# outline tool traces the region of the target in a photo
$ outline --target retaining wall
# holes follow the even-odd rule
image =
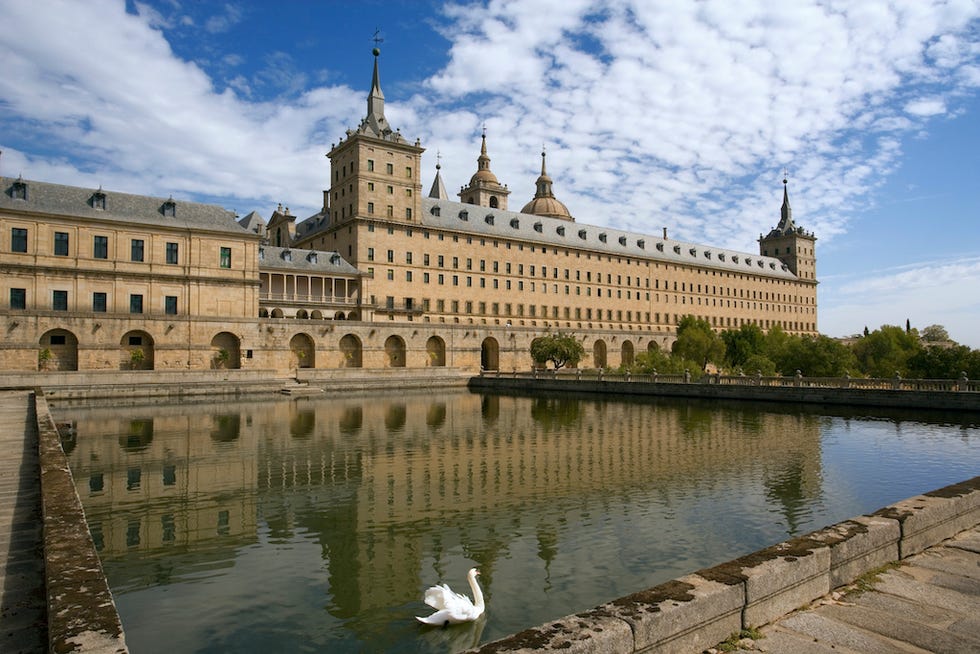
[[[42,392],[34,393],[37,420],[44,530],[44,558],[49,644],[49,651],[57,653],[84,652],[91,654],[127,653],[123,629],[96,550],[94,545],[57,430]]]
[[[897,561],[919,552],[980,523],[980,476],[969,480],[899,502],[868,515],[855,518],[663,584],[482,646],[477,651],[482,654],[539,652],[553,650],[564,654],[649,652],[687,654],[710,648],[740,629],[764,625],[889,562]]]
[[[683,383],[671,382],[627,381],[622,377],[581,379],[543,374],[536,376],[487,373],[470,379],[470,387],[476,389],[489,389],[518,394],[547,392],[613,395],[638,395],[726,400],[736,400],[852,406],[869,406],[891,408],[919,408],[964,411],[980,411],[980,393],[975,392],[849,388],[804,385],[789,386],[724,385],[696,382]]]

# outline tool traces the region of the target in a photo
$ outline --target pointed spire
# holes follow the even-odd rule
[[[783,181],[784,187],[784,196],[781,208],[781,218],[776,230],[785,233],[795,230],[795,226],[793,222],[792,211],[788,196],[788,179],[784,177]]]
[[[541,169],[541,173],[536,182],[536,192],[535,197],[537,198],[554,197],[552,186],[552,180],[548,175],[546,169],[546,153],[545,148],[543,145],[541,154],[542,160]]]
[[[552,179],[548,176],[546,166],[546,149],[542,145],[542,153],[541,173],[536,182],[536,191],[533,199],[522,208],[521,213],[538,215],[574,221],[566,206],[555,197],[552,187]]]
[[[444,200],[450,200],[441,177],[441,156],[437,151],[437,156],[436,175],[432,186],[428,196],[430,198]]]

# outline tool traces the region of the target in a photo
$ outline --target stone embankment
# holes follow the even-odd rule
[[[977,527],[980,522],[980,476],[888,506],[870,515],[858,517],[596,607],[587,611],[550,622],[478,648],[481,654],[520,653],[559,651],[564,654],[653,652],[679,654],[699,653],[740,632],[773,622],[888,564],[908,559],[933,546]],[[975,571],[980,555],[975,554],[972,564],[963,564],[974,576],[962,578],[967,605],[966,616],[975,615],[974,608],[980,608],[980,576]],[[948,636],[943,642],[967,644],[966,650],[940,648],[932,651],[970,651],[970,645],[980,647],[980,625],[974,617],[966,626],[967,636]],[[795,639],[796,646],[768,651],[805,652],[849,651],[833,644],[833,637],[823,636],[831,644],[798,649],[806,639]],[[901,646],[882,644],[882,651],[902,651]],[[764,640],[757,649],[767,648]]]
[[[689,375],[637,375],[588,371],[549,371],[517,372],[486,371],[470,380],[469,387],[478,390],[490,390],[508,393],[543,393],[622,395],[817,404],[836,406],[867,406],[889,408],[916,408],[953,411],[980,411],[980,383],[963,378],[955,380],[869,379],[848,378],[758,377],[706,375],[699,381],[692,381]]]

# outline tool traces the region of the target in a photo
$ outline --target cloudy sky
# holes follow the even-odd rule
[[[955,341],[980,346],[980,0],[703,0],[499,0],[466,3],[431,0],[226,1],[0,0],[0,175],[218,203],[243,215],[254,209],[267,218],[280,202],[301,218],[316,212],[328,183],[327,150],[365,114],[377,29],[388,122],[425,146],[423,187],[429,190],[438,156],[451,195],[475,173],[481,130],[486,127],[492,171],[512,190],[510,204],[518,208],[532,197],[544,146],[555,192],[580,222],[684,239],[756,253],[758,237],[777,223],[785,174],[796,221],[818,236],[819,329],[837,337],[885,324],[946,325]]]

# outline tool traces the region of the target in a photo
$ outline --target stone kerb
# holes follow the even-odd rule
[[[704,578],[722,583],[744,584],[744,604],[742,614],[742,625],[747,627],[765,624],[831,591],[830,580],[830,550],[823,542],[800,536],[748,555],[697,573]]]
[[[848,584],[867,572],[899,559],[900,524],[895,520],[872,516],[859,516],[813,533],[807,537],[826,545],[830,551],[830,585],[832,589]]]
[[[600,606],[597,610],[619,618],[632,627],[635,652],[654,651],[663,654],[683,654],[703,650],[723,640],[741,628],[744,590],[740,584],[725,584],[708,580],[698,575],[688,575]]]
[[[565,617],[534,628],[528,629],[503,639],[486,644],[479,649],[480,654],[530,654],[543,651],[559,651],[565,654],[588,654],[631,653],[635,652],[633,633],[629,624],[598,609]]]
[[[977,524],[980,520],[980,475],[972,479],[899,502],[879,510],[874,515],[897,520],[901,527],[901,537],[899,545],[899,556],[903,559],[920,552]]]

